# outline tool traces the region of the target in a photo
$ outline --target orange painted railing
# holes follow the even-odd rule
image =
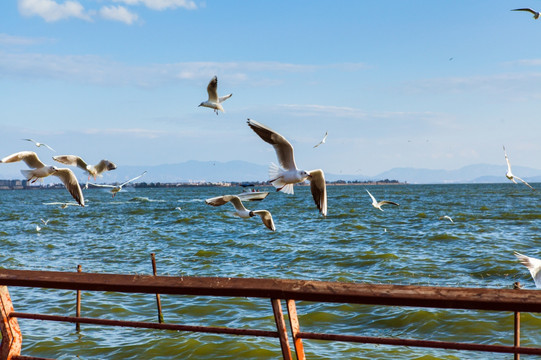
[[[303,332],[297,316],[295,300],[315,302],[344,303],[376,305],[503,311],[516,315],[522,312],[541,312],[541,291],[531,290],[464,288],[344,283],[302,280],[206,277],[177,277],[38,271],[0,269],[0,295],[2,343],[0,349],[0,359],[32,359],[20,355],[22,338],[17,322],[18,318],[131,327],[253,336],[274,337],[279,339],[284,359],[293,359],[289,338],[291,336],[297,359],[306,359],[302,339],[310,339],[431,348],[478,351],[515,354],[515,359],[521,354],[541,354],[541,347],[520,347],[519,342],[519,321],[515,321],[515,346],[406,339]],[[97,291],[178,295],[192,295],[220,297],[266,298],[271,301],[277,331],[272,331],[146,322],[126,321],[93,318],[50,315],[15,312],[9,296],[7,286]],[[281,308],[284,300],[288,312],[289,330]]]

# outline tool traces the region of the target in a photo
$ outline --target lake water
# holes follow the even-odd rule
[[[511,288],[516,280],[533,290],[534,285],[527,269],[515,260],[514,250],[530,256],[541,257],[541,195],[523,185],[503,184],[360,186],[328,186],[329,213],[326,219],[320,216],[312,200],[309,187],[297,186],[292,196],[273,191],[264,201],[245,203],[249,209],[268,209],[273,215],[277,232],[270,232],[257,217],[245,220],[231,216],[232,206],[210,207],[203,202],[205,198],[242,192],[241,188],[213,187],[192,187],[145,189],[129,188],[113,197],[103,189],[85,189],[86,208],[71,206],[61,210],[59,203],[73,200],[65,190],[0,190],[0,265],[9,269],[75,271],[79,263],[85,272],[136,274],[152,274],[150,254],[155,252],[159,275],[283,278],[382,284],[403,284],[497,288]],[[82,324],[79,333],[72,324],[20,319],[23,336],[23,355],[73,359],[280,359],[281,353],[277,339],[133,329]],[[513,314],[502,313],[297,302],[301,331],[453,341],[464,341],[513,345]],[[275,331],[270,301],[259,300],[161,296],[165,322],[193,325],[244,327]],[[382,346],[303,340],[307,359],[510,359],[510,355]],[[82,316],[141,321],[156,321],[155,297],[151,295],[82,292]],[[9,288],[16,311],[75,316],[75,291]],[[522,314],[522,346],[541,346],[541,315]],[[371,207],[366,188],[379,200],[393,200],[401,206],[386,205],[383,212]],[[454,223],[439,217],[450,215]],[[41,218],[50,220],[47,225],[42,224]]]

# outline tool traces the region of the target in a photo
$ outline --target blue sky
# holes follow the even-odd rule
[[[514,8],[541,6],[535,1],[472,0],[286,1],[91,0],[8,0],[0,2],[0,148],[3,156],[22,150],[36,150],[45,162],[53,153],[20,140],[29,137],[51,145],[60,154],[77,154],[93,164],[105,157],[120,166],[178,163],[189,160],[216,161],[243,160],[264,165],[276,160],[274,150],[247,127],[246,118],[253,118],[282,134],[294,145],[297,165],[305,169],[320,168],[327,172],[370,176],[395,167],[454,169],[477,163],[500,164],[505,175],[504,144],[513,164],[541,168],[541,153],[539,109],[541,102],[541,52],[538,45],[541,32],[541,20],[534,20],[529,13],[509,11]],[[226,113],[216,116],[211,109],[196,107],[207,97],[206,87],[212,75],[218,75],[220,95],[234,93],[224,104]],[[325,144],[314,149],[327,130],[329,134]]]

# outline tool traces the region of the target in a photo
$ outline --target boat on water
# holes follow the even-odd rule
[[[256,190],[253,184],[248,184],[246,185],[240,185],[245,188],[249,188],[243,191],[243,192],[236,195],[237,196],[243,201],[260,201],[267,197],[269,194],[269,192],[262,191]]]

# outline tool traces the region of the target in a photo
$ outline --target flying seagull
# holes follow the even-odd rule
[[[541,260],[523,255],[515,251],[514,254],[519,260],[520,262],[528,268],[537,288],[541,288]]]
[[[439,219],[441,220],[446,219],[450,221],[452,223],[454,223],[453,219],[449,216],[447,215],[443,215],[445,216],[441,216]]]
[[[59,178],[63,183],[72,196],[77,202],[80,205],[84,207],[84,199],[82,191],[75,175],[72,170],[65,168],[58,168],[54,166],[49,166],[42,163],[35,152],[29,151],[23,151],[7,156],[0,160],[0,163],[9,163],[23,161],[34,170],[21,170],[21,172],[32,184],[38,179],[53,175]]]
[[[273,145],[281,168],[272,162],[269,168],[269,173],[270,181],[277,189],[277,191],[281,191],[287,194],[294,194],[293,184],[302,182],[308,179],[310,182],[311,192],[316,205],[318,209],[323,216],[327,216],[327,196],[324,172],[320,169],[307,171],[298,169],[295,163],[293,147],[286,138],[269,128],[249,118],[246,123],[266,142]]]
[[[328,135],[328,132],[326,132],[323,138],[319,143],[314,146],[314,148],[315,148],[325,143],[326,139]]]
[[[516,179],[520,180],[522,182],[533,190],[536,190],[524,180],[513,174],[511,170],[511,166],[505,149],[505,146],[503,146],[503,148],[508,169],[506,175],[506,177],[514,183],[516,184],[518,183],[514,180]]]
[[[534,10],[530,8],[520,8],[518,9],[513,9],[510,11],[524,11],[529,12],[534,15],[533,16],[534,19],[538,19],[540,16],[540,12]]]
[[[218,98],[217,87],[218,81],[215,75],[210,81],[207,87],[208,96],[208,100],[200,103],[199,107],[200,106],[206,107],[214,109],[214,111],[218,116],[218,110],[225,112],[221,104],[223,102],[232,96],[232,93]]]
[[[44,143],[41,143],[29,138],[25,139],[21,139],[23,140],[33,142],[37,147],[41,147],[42,146],[46,147],[52,151],[55,152],[55,150],[53,149],[48,145]]]
[[[370,196],[372,200],[372,206],[382,211],[384,210],[380,207],[383,205],[389,204],[397,206],[399,206],[399,204],[394,202],[385,200],[381,201],[378,202],[370,192],[366,189],[365,189]]]
[[[123,186],[138,179],[144,175],[148,171],[144,171],[142,174],[123,183],[119,185],[96,184],[91,183],[89,184],[94,186],[101,187],[111,188],[112,197],[114,198],[116,194],[120,191],[121,191]]]
[[[272,216],[270,212],[266,210],[249,210],[245,208],[242,202],[238,196],[232,195],[225,195],[211,198],[204,201],[209,205],[216,206],[220,206],[230,201],[235,208],[235,215],[241,218],[245,219],[253,217],[256,215],[260,216],[263,223],[269,230],[275,231],[275,227]]]
[[[88,179],[92,176],[96,181],[96,177],[101,175],[103,172],[113,170],[117,168],[115,164],[107,160],[101,160],[98,164],[94,165],[90,165],[85,162],[81,157],[74,155],[61,155],[55,156],[52,159],[63,164],[72,166],[76,166],[82,169],[89,174]]]

